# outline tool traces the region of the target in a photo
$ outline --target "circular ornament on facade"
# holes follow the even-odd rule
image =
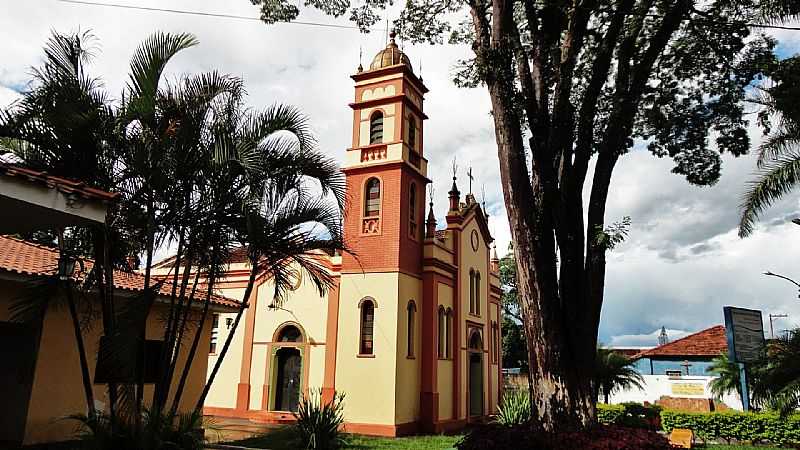
[[[478,251],[479,243],[479,236],[477,231],[476,230],[472,230],[471,235],[471,245],[473,250],[477,252]]]
[[[302,283],[302,274],[300,270],[295,269],[290,272],[290,281],[291,283],[290,290],[293,291],[297,290],[301,285]]]

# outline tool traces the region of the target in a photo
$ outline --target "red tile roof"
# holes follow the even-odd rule
[[[84,183],[59,177],[49,175],[45,172],[30,169],[11,164],[0,162],[0,175],[12,177],[16,177],[40,184],[51,189],[56,189],[65,194],[74,194],[84,198],[103,201],[114,201],[120,194],[105,191],[88,186]]]
[[[641,352],[635,358],[662,356],[707,356],[714,357],[719,355],[723,352],[727,352],[726,328],[722,325],[717,325],[655,348]]]
[[[39,276],[53,275],[57,270],[59,251],[55,249],[8,236],[0,236],[0,270],[24,275]],[[131,291],[141,291],[144,287],[144,276],[137,273],[128,273],[114,270],[114,285],[116,289]],[[220,295],[212,294],[212,304],[227,307],[239,307],[239,302]],[[169,296],[171,292],[171,286],[165,283],[160,290],[160,295]],[[85,272],[89,271],[94,263],[91,259],[83,259]],[[196,293],[194,297],[196,301],[205,301],[205,293]]]

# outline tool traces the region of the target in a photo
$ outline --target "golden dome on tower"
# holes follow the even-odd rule
[[[393,29],[390,34],[390,40],[386,48],[377,53],[370,64],[370,70],[374,70],[401,64],[405,64],[409,69],[413,69],[410,60],[407,55],[402,52],[395,43],[395,38],[396,34]]]

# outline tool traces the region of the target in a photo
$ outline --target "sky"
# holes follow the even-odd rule
[[[629,215],[632,220],[628,239],[609,254],[604,304],[599,337],[604,344],[622,346],[653,346],[663,325],[671,339],[723,323],[723,305],[762,309],[768,330],[767,313],[790,315],[773,323],[778,330],[800,326],[800,302],[797,289],[785,281],[762,275],[766,269],[799,279],[800,228],[789,220],[800,215],[800,195],[794,191],[767,211],[754,235],[744,240],[736,236],[740,198],[755,169],[753,155],[735,159],[725,155],[721,180],[713,187],[695,187],[671,172],[672,160],[656,158],[644,150],[637,149],[621,158],[612,181],[606,217],[608,224]],[[365,67],[385,44],[385,32],[378,31],[365,35],[349,29],[290,24],[265,25],[259,21],[217,18],[148,11],[138,11],[49,0],[14,1],[0,0],[0,36],[0,107],[9,106],[29,84],[31,67],[40,65],[43,46],[51,30],[65,32],[90,29],[98,39],[98,52],[91,72],[102,79],[111,95],[118,98],[127,77],[129,60],[137,45],[154,31],[189,32],[198,37],[200,45],[179,54],[168,66],[167,77],[217,70],[244,78],[250,107],[263,108],[277,102],[295,105],[308,115],[324,151],[342,161],[351,141],[353,82],[350,78],[360,61]],[[469,57],[471,50],[464,46],[403,45],[417,74],[421,74],[430,91],[425,98],[425,152],[435,193],[435,213],[443,225],[453,157],[459,162],[461,192],[468,191],[464,170],[471,166],[476,180],[472,190],[480,201],[483,192],[499,254],[506,253],[510,237],[503,201],[489,99],[485,88],[457,89],[451,81],[455,61]],[[108,0],[108,3],[258,17],[258,11],[246,0]],[[779,40],[778,52],[783,58],[800,52],[800,31],[781,31],[772,34]],[[299,20],[349,25],[345,22],[304,10]],[[761,140],[761,132],[753,125],[750,135],[755,146]]]

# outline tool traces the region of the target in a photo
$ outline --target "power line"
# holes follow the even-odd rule
[[[248,16],[220,13],[215,13],[195,11],[173,9],[149,7],[98,2],[79,0],[55,0],[64,3],[108,7],[115,8],[156,12],[160,12],[190,15],[231,19],[256,21],[261,22],[260,18]],[[291,21],[287,22],[278,22],[283,23],[301,25],[343,29],[358,29],[358,27],[353,26],[325,23],[302,21]]]
[[[261,22],[260,18],[255,17],[221,13],[215,13],[195,11],[128,5],[80,0],[55,0],[64,3],[115,8],[155,12],[160,12],[208,17],[255,21]],[[741,23],[718,20],[700,18],[695,21],[703,23],[719,24],[742,25],[752,28],[772,29],[794,31],[800,31],[800,27],[767,24],[751,23]],[[304,21],[293,21],[284,22],[276,22],[290,24],[341,29],[360,29],[356,26]],[[647,14],[646,17],[657,18],[663,18],[663,16],[654,14]],[[379,28],[375,30],[383,30]]]

